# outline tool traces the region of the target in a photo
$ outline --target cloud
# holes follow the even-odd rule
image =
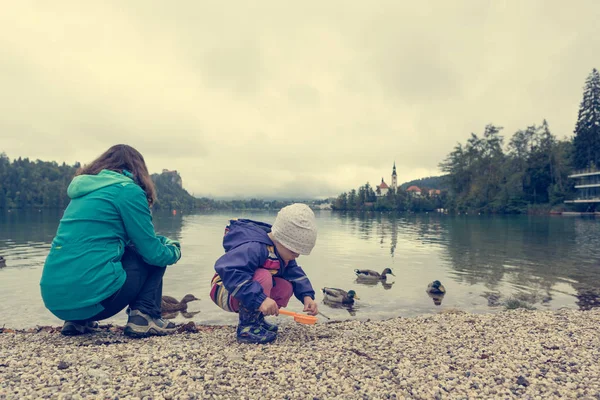
[[[504,136],[546,118],[559,138],[572,133],[585,79],[597,62],[599,3],[594,0],[583,0],[566,7],[559,1],[498,2],[464,1],[399,2],[388,0],[375,3],[333,1],[320,4],[267,1],[256,4],[239,3],[234,8],[218,3],[182,1],[176,6],[158,1],[82,3],[64,0],[50,3],[13,2],[0,13],[0,108],[0,149],[10,156],[87,163],[114,143],[130,143],[143,153],[151,170],[178,169],[189,192],[219,196],[329,196],[390,177],[392,162],[396,161],[400,182],[439,173],[438,165],[456,144],[491,123],[504,126]]]

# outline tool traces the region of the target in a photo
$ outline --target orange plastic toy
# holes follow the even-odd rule
[[[294,317],[294,321],[302,324],[313,325],[317,322],[317,317],[293,312],[282,309],[281,310],[280,308],[279,313],[285,315],[292,316]]]

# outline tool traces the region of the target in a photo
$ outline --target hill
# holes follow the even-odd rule
[[[20,157],[11,161],[5,153],[0,153],[0,209],[25,209],[29,208],[42,209],[65,209],[70,200],[67,195],[67,188],[81,164],[77,163],[70,165],[38,160],[34,161]],[[291,203],[291,200],[269,199],[244,199],[218,200],[204,197],[196,198],[191,195],[183,188],[182,179],[177,171],[162,170],[162,173],[156,173],[151,175],[157,191],[157,202],[153,205],[154,210],[230,210],[277,210]],[[308,204],[317,205],[325,201],[312,201]]]
[[[197,199],[188,193],[182,186],[182,180],[177,171],[168,171],[164,170],[161,174],[152,174],[151,177],[155,185],[157,193],[157,201],[153,207],[153,209],[160,210],[188,210],[196,208]]]
[[[446,175],[442,176],[428,177],[414,180],[404,183],[399,187],[404,190],[413,185],[421,188],[446,190],[449,188],[448,184],[446,180]]]
[[[11,161],[5,153],[0,153],[0,209],[51,208],[63,209],[68,205],[70,200],[67,195],[67,188],[81,164],[77,163],[71,166],[64,163],[60,164],[41,160],[31,161],[27,158],[19,158]],[[192,209],[197,207],[196,199],[187,192],[181,185],[181,178],[177,172],[164,170],[162,174],[152,174],[152,178],[156,186],[158,200],[153,209]]]

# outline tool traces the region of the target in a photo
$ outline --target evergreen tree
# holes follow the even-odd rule
[[[580,105],[575,131],[574,146],[575,146],[574,165],[576,169],[582,169],[594,166],[597,167],[600,165],[600,73],[594,68],[586,81],[583,95],[583,99]]]
[[[347,200],[347,207],[352,210],[357,208],[358,204],[357,194],[355,189],[353,189],[349,192]]]

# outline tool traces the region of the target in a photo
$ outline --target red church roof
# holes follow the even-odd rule
[[[382,189],[389,188],[389,186],[384,182],[383,177],[381,183],[381,184],[377,186],[378,188]]]
[[[412,192],[421,192],[421,189],[416,186],[412,185],[414,186],[410,186],[407,190],[407,191]]]

